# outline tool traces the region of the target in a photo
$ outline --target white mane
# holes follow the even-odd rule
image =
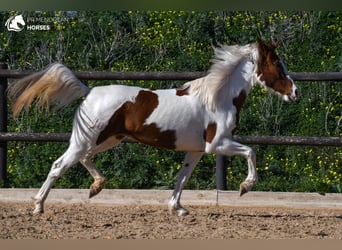
[[[191,81],[184,84],[183,89],[190,87],[188,92],[195,95],[211,110],[215,110],[217,106],[216,100],[218,99],[217,96],[221,89],[229,81],[226,81],[234,71],[235,68],[243,61],[247,59],[256,62],[257,60],[258,52],[256,44],[250,44],[242,46],[236,45],[231,46],[223,45],[214,49],[214,56],[212,60],[213,63],[208,72],[207,76]]]

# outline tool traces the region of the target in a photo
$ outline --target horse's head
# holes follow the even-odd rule
[[[288,101],[295,102],[298,97],[299,91],[294,82],[289,75],[285,65],[275,52],[276,47],[278,46],[278,42],[266,43],[262,41],[258,41],[258,51],[259,57],[256,70],[257,78],[260,84],[264,86],[269,90],[278,94],[282,96],[283,100]]]

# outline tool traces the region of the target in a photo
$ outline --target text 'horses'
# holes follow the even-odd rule
[[[94,177],[94,182],[90,188],[90,197],[99,193],[104,186],[106,180],[91,160],[94,155],[113,147],[118,144],[127,136],[145,144],[159,147],[187,152],[178,176],[174,191],[169,202],[169,210],[180,215],[188,214],[187,210],[181,206],[180,199],[183,188],[201,157],[205,153],[213,153],[227,155],[240,155],[246,158],[248,165],[248,176],[240,185],[240,196],[249,191],[257,181],[256,166],[256,155],[250,147],[241,144],[232,140],[232,134],[237,125],[241,108],[254,83],[259,83],[268,90],[277,93],[286,101],[297,101],[298,90],[282,62],[275,53],[276,43],[266,43],[262,41],[258,42],[241,46],[223,46],[216,48],[212,66],[206,76],[186,83],[181,87],[176,89],[154,90],[117,85],[95,87],[91,89],[80,82],[68,68],[61,64],[52,64],[45,70],[26,77],[10,87],[9,94],[15,101],[13,108],[13,113],[16,117],[23,108],[28,109],[33,101],[39,106],[47,106],[54,101],[61,107],[80,97],[87,96],[77,109],[74,119],[72,133],[69,146],[65,153],[54,162],[45,182],[35,197],[35,206],[34,213],[42,213],[44,209],[44,203],[50,190],[57,179],[69,168],[79,161],[90,173]]]

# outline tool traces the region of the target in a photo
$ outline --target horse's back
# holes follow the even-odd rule
[[[134,101],[135,97],[138,92],[142,90],[142,88],[136,87],[132,87],[121,85],[110,85],[106,86],[101,86],[92,88],[90,92],[84,101],[82,105],[84,109],[86,109],[89,116],[94,118],[106,120],[110,118],[115,110],[121,106],[124,103],[128,101]]]

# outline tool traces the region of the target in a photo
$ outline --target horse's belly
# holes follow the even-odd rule
[[[196,133],[188,131],[184,131],[186,132],[178,132],[176,138],[176,143],[175,143],[177,152],[178,151],[196,151],[200,152],[204,151],[205,147],[205,141],[203,138],[203,131],[201,132]]]
[[[205,122],[205,113],[199,106],[184,98],[177,98],[177,97],[172,100],[163,99],[161,98],[158,106],[149,117],[145,120],[145,126],[150,126],[152,125],[158,128],[161,133],[168,133],[173,136],[175,150],[186,151],[203,151],[205,147],[205,141],[203,138]]]
[[[179,131],[171,130],[167,130],[165,131],[161,130],[156,133],[152,135],[147,132],[140,133],[136,133],[128,134],[127,136],[144,144],[157,147],[173,150],[180,151],[204,151],[205,147],[205,142],[202,135],[198,134],[190,133],[187,130],[187,133],[179,133]]]

